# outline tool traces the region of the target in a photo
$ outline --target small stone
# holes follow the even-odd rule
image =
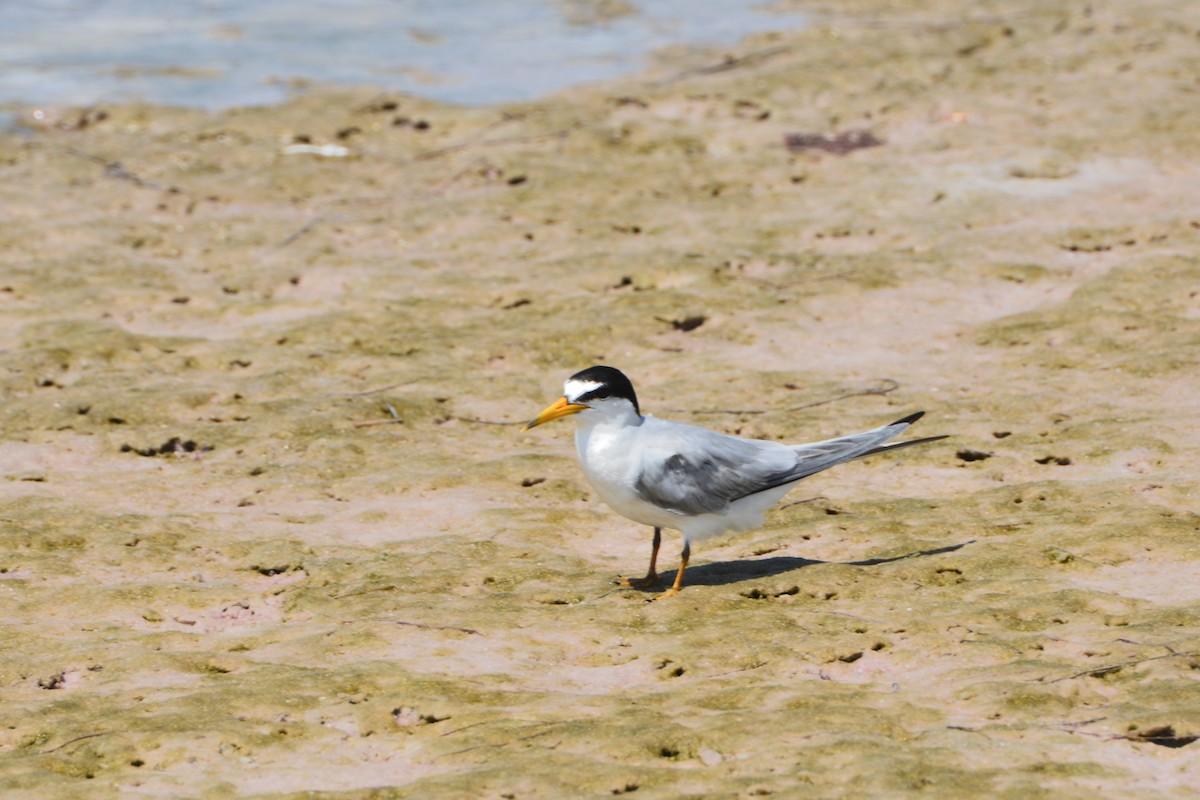
[[[407,707],[396,708],[392,712],[392,716],[394,721],[397,726],[405,728],[416,726],[422,722],[422,716],[415,708]]]

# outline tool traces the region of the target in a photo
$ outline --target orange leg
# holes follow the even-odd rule
[[[652,552],[648,571],[645,577],[641,579],[633,579],[625,578],[621,580],[621,585],[630,588],[649,588],[655,584],[658,579],[658,575],[656,571],[656,562],[661,543],[661,528],[655,527],[652,548]]]
[[[685,571],[690,558],[690,543],[685,537],[684,546],[681,555],[681,563],[672,586],[670,589],[652,600],[655,601],[678,595],[681,589]]]

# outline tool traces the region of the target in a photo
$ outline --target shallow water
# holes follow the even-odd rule
[[[568,2],[450,0],[329,0],[299,4],[285,0],[245,3],[222,0],[184,0],[167,5],[139,0],[82,1],[0,6],[0,102],[58,105],[83,105],[137,100],[214,109],[280,102],[296,81],[373,85],[455,103],[472,104],[527,100],[573,84],[612,77],[644,66],[649,52],[665,46],[688,43],[731,43],[753,32],[800,25],[800,16],[767,13],[755,2],[663,0]]]

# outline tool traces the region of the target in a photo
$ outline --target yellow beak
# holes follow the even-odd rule
[[[589,406],[571,403],[563,396],[553,404],[546,408],[524,426],[523,430],[528,430],[532,428],[559,418],[578,413]]]

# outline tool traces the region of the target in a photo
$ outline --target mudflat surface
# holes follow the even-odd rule
[[[1200,782],[1200,545],[1197,371],[1200,367],[1200,6],[1166,2],[1065,4],[1010,0],[975,4],[858,1],[797,4],[816,15],[806,31],[755,37],[726,52],[666,55],[651,74],[519,105],[469,110],[369,92],[311,93],[285,106],[207,113],[136,106],[46,112],[31,131],[0,136],[0,789],[6,797],[616,797],[1186,797]],[[698,547],[683,595],[657,604],[611,581],[644,571],[651,533],[610,513],[588,490],[574,462],[569,420],[522,434],[517,424],[557,397],[562,378],[595,362],[624,368],[649,412],[743,434],[799,442],[865,429],[925,408],[917,433],[954,439],[826,472],[803,483],[758,531]],[[668,534],[662,565],[671,578],[679,539]]]

